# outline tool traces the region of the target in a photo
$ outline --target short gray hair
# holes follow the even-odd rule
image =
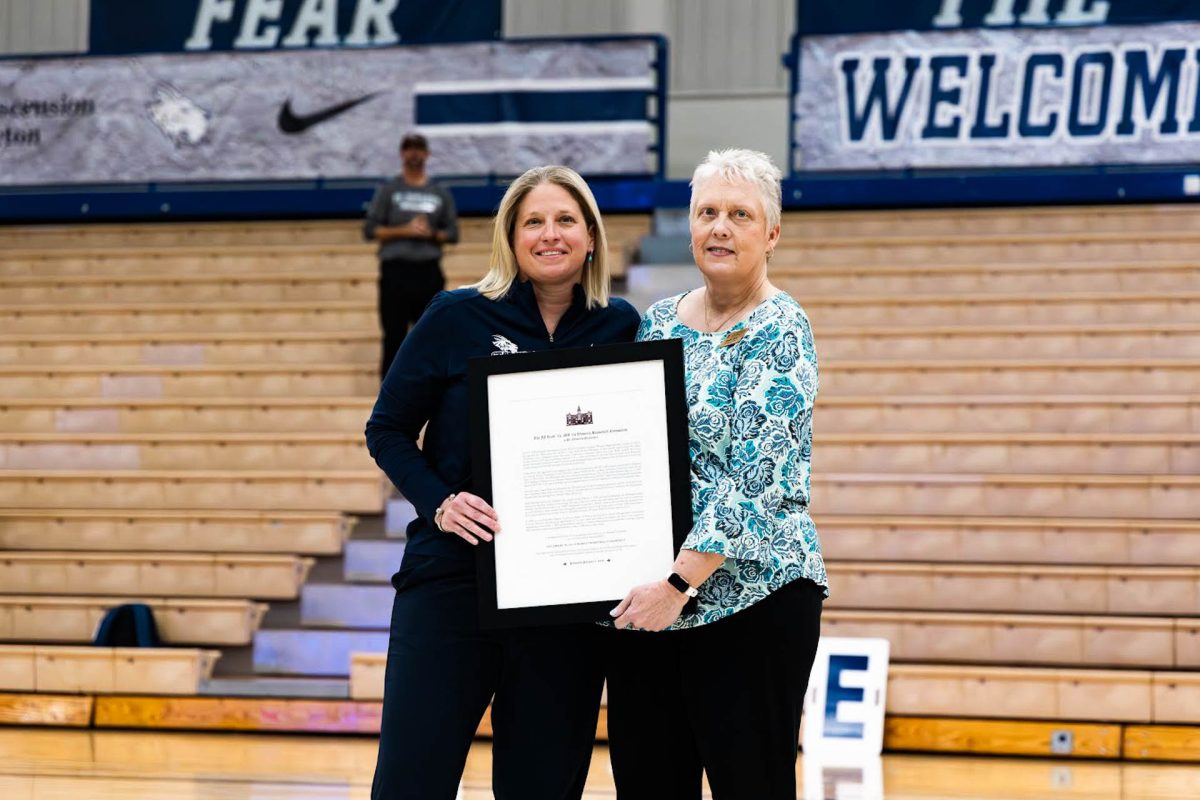
[[[758,191],[765,212],[768,231],[781,223],[781,171],[765,153],[747,149],[712,150],[696,168],[692,176],[689,215],[694,217],[697,191],[715,178],[729,182],[746,182]]]

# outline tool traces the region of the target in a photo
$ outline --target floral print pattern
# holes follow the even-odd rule
[[[679,320],[677,310],[683,294],[657,302],[644,315],[637,340],[680,338],[684,342],[694,523],[683,548],[725,555],[724,564],[701,586],[695,612],[686,613],[670,627],[678,630],[717,621],[749,606],[796,579],[807,579],[829,589],[817,531],[809,514],[813,407],[819,384],[816,352],[808,320],[800,305],[782,291],[760,304],[747,319],[727,331],[708,333],[693,330]],[[744,329],[739,341],[722,347],[727,335]]]

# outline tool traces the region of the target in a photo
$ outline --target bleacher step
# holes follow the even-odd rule
[[[349,695],[349,680],[334,678],[295,678],[252,676],[236,676],[210,679],[201,684],[198,693],[203,696],[322,699],[347,699]]]
[[[300,611],[301,622],[305,626],[383,630],[387,630],[390,623],[392,605],[395,592],[390,584],[373,585],[326,584],[308,583],[301,590]]]
[[[1194,520],[1200,504],[1200,477],[1184,475],[1157,476],[1127,475],[1008,474],[966,473],[823,473],[812,476],[812,492],[821,513],[844,515],[856,514],[879,515],[907,514],[920,515],[1052,516],[1097,519],[1136,518],[1166,520]]]
[[[418,516],[417,511],[409,501],[399,496],[388,500],[385,511],[384,530],[387,536],[397,538],[405,538],[407,526]]]
[[[344,555],[344,579],[351,582],[372,583],[387,583],[399,567],[404,554],[406,542],[402,540],[352,540],[346,543]]]
[[[1159,520],[1113,517],[1097,519],[1006,516],[888,516],[838,515],[823,513],[815,515],[827,560],[849,562],[877,559],[898,562],[951,562],[974,563],[1127,565],[1163,566],[1200,564],[1200,520]]]
[[[306,629],[281,629],[277,630],[262,630],[256,635],[253,650],[254,672],[259,675],[322,676],[348,677],[350,669],[350,655],[354,652],[384,652],[388,649],[388,631],[358,631],[338,630],[326,631]]]
[[[187,508],[207,511],[237,508],[255,511],[324,511],[376,513],[383,505],[383,482],[378,471],[162,470],[91,471],[69,470],[0,470],[0,506],[22,506],[41,509],[116,509],[169,510]]]
[[[172,510],[158,511],[125,508],[105,511],[92,508],[82,510],[6,508],[0,511],[0,550],[42,550],[182,552],[207,552],[329,554],[340,553],[345,541],[355,527],[355,519],[333,512],[280,512]]]

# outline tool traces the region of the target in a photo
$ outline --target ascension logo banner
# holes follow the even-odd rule
[[[430,172],[445,177],[511,176],[542,163],[561,163],[588,175],[653,175],[661,152],[655,114],[663,113],[654,101],[662,76],[656,64],[657,38],[613,40],[464,43],[377,49],[207,53],[0,60],[0,186],[32,186],[107,183],[341,179],[376,179],[397,170],[396,148],[402,132],[417,129],[431,142]]]

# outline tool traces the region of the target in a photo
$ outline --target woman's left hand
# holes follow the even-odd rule
[[[618,629],[628,628],[652,631],[661,631],[677,620],[688,598],[673,587],[665,580],[641,585],[633,588],[617,607],[610,612]]]

